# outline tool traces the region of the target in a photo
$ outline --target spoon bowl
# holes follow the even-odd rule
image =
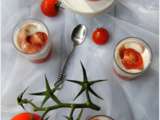
[[[74,43],[74,47],[75,46],[82,44],[85,40],[87,33],[87,29],[85,25],[80,24],[76,26],[73,30],[71,37],[72,41]]]

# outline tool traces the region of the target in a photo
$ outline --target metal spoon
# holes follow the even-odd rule
[[[58,78],[54,85],[56,86],[54,87],[62,88],[62,84],[64,83],[64,79],[65,75],[64,74],[66,70],[67,66],[68,63],[71,57],[75,50],[76,46],[77,46],[81,45],[84,41],[86,37],[87,33],[87,29],[85,25],[80,24],[78,25],[74,28],[72,32],[71,39],[73,43],[73,48],[71,52],[64,62],[64,64],[62,64],[60,73],[59,74]]]

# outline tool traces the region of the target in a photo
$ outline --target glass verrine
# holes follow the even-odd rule
[[[45,24],[37,20],[31,19],[27,19],[29,20],[25,20],[16,26],[13,35],[13,43],[15,47],[18,52],[19,53],[26,58],[35,63],[42,63],[48,60],[51,55],[52,51],[51,47],[51,42],[49,38],[49,32]]]
[[[114,62],[113,69],[115,74],[121,78],[125,80],[129,80],[134,78],[138,76],[143,74],[149,67],[151,63],[152,59],[152,54],[151,49],[147,43],[143,40],[139,38],[135,37],[129,37],[119,41],[114,50]]]
[[[114,119],[110,117],[105,115],[98,115],[91,117],[88,119],[86,120],[112,120]]]

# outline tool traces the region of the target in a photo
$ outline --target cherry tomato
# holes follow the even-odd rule
[[[126,69],[143,69],[143,60],[141,54],[135,50],[131,48],[122,48],[120,51],[120,56],[122,60],[122,63]]]
[[[41,118],[38,114],[25,112],[23,113],[21,113],[14,116],[11,120],[41,120]]]
[[[108,31],[104,28],[98,28],[93,32],[92,37],[93,40],[96,44],[101,45],[102,45],[108,42],[110,36]]]
[[[59,7],[58,6],[59,3],[58,0],[43,0],[41,4],[41,10],[43,14],[44,12],[44,15],[51,17],[56,16],[58,12]]]

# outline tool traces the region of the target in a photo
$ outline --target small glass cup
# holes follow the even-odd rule
[[[51,41],[49,39],[49,33],[47,28],[46,25],[41,22],[37,20],[31,19],[27,19],[29,20],[25,20],[16,26],[15,30],[13,34],[13,44],[16,49],[18,52],[20,54],[29,60],[34,63],[42,63],[47,61],[50,57],[52,53],[52,48]],[[41,32],[45,33],[46,37],[47,35],[47,40],[43,47],[35,52],[31,53],[29,53],[26,51],[25,51],[20,47],[20,43],[18,43],[19,40],[18,35],[22,34],[19,32],[23,29],[26,29],[24,30],[29,31],[28,34],[32,34],[31,35],[37,32]],[[27,41],[27,39],[22,40],[25,41]],[[26,44],[25,42],[24,46]],[[32,27],[27,27],[30,26]]]
[[[150,46],[143,40],[139,38],[133,37],[129,37],[124,39],[119,42],[118,43],[115,48],[114,50],[114,54],[113,57],[114,55],[113,71],[117,76],[123,80],[130,80],[136,78],[138,76],[142,75],[149,67],[151,63],[152,59],[152,54]],[[144,50],[143,53],[144,51],[143,55],[141,55],[143,59],[144,68],[142,70],[131,72],[132,71],[128,71],[122,67],[124,65],[120,64],[120,58],[119,54],[118,56],[121,47],[126,43],[128,42],[132,42],[137,44],[138,45],[143,46]],[[133,45],[132,46],[133,50],[135,48],[133,47],[137,47]],[[119,56],[119,58],[117,57]]]
[[[114,120],[114,119],[108,116],[104,115],[98,115],[91,117],[88,119],[86,120]]]

